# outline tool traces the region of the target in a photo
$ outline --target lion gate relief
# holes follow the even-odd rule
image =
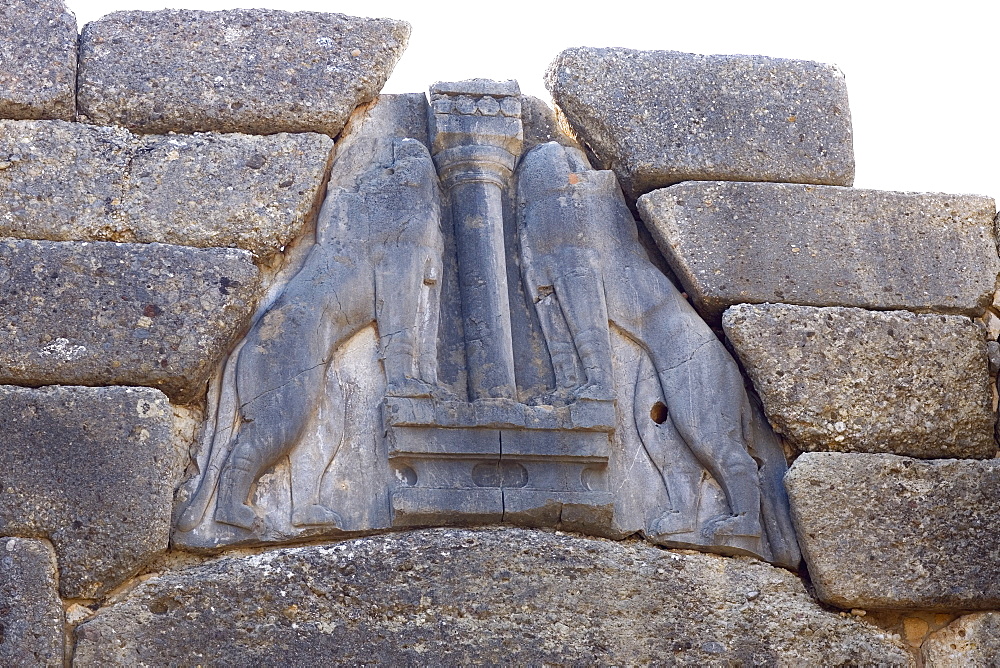
[[[288,262],[242,343],[233,351],[210,389],[208,417],[192,477],[184,488],[173,540],[179,545],[199,549],[361,533],[403,526],[510,524],[559,528],[615,538],[640,532],[657,544],[756,556],[791,567],[800,561],[781,481],[786,466],[780,444],[746,390],[738,366],[716,336],[650,258],[613,172],[592,170],[584,153],[555,131],[540,102],[520,95],[516,82],[470,81],[433,85],[429,104],[423,95],[384,96],[354,117],[340,138],[328,191],[313,239],[288,250]]]

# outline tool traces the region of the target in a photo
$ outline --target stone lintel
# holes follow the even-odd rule
[[[500,97],[515,97],[521,95],[517,80],[498,81],[487,79],[477,78],[468,80],[453,82],[436,82],[430,88],[431,96],[442,95],[453,96],[462,95]]]

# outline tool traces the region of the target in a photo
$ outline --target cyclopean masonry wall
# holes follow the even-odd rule
[[[515,81],[438,82],[425,94],[378,95],[410,34],[402,21],[268,10],[121,12],[66,35],[74,19],[59,2],[12,3],[0,10],[0,54],[19,65],[0,75],[0,424],[8,462],[0,471],[0,571],[8,598],[0,609],[0,658],[19,665],[169,665],[463,662],[761,665],[958,665],[985,661],[1000,606],[996,442],[998,336],[996,206],[988,197],[853,190],[851,127],[844,78],[834,66],[770,58],[579,48],[560,53],[545,76],[558,109],[521,94]]]

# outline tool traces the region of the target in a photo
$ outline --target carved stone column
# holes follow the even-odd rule
[[[499,398],[516,398],[516,390],[504,242],[502,201],[523,143],[519,89],[516,81],[499,82],[476,79],[457,83],[438,83],[431,87],[432,109],[431,117],[432,151],[443,187],[450,201],[456,240],[470,399]]]

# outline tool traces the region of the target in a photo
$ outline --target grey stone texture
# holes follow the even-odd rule
[[[670,51],[643,51],[620,48],[579,48],[563,50],[547,69],[545,83],[559,109],[600,168],[614,170],[631,200],[651,190],[687,180],[770,181],[850,186],[853,182],[854,168],[851,122],[844,75],[834,66],[808,61],[741,55],[699,55]]]
[[[638,208],[658,245],[702,315],[715,321],[728,306],[739,303],[781,302],[815,306],[850,306],[880,310],[897,309],[979,316],[991,302],[1000,268],[993,223],[995,202],[985,196],[926,193],[908,193],[793,184],[713,182],[680,184],[651,193],[639,199]]]
[[[574,408],[612,398],[626,388],[615,388],[615,356],[612,352],[612,326],[646,352],[628,383],[635,389],[632,402],[619,401],[622,417],[617,428],[628,434],[634,427],[643,446],[626,469],[617,471],[607,487],[617,490],[633,485],[643,469],[639,461],[649,458],[661,474],[639,486],[645,501],[641,514],[622,512],[617,520],[625,526],[639,524],[647,536],[659,542],[755,555],[792,568],[800,561],[780,481],[786,466],[779,444],[749,400],[738,365],[726,348],[670,281],[650,261],[639,242],[636,225],[612,171],[591,169],[582,152],[551,142],[532,149],[518,167],[518,236],[521,246],[521,270],[525,293],[537,314],[555,376],[555,399],[570,397]],[[724,506],[706,517],[699,514],[711,505],[699,484],[710,476],[723,492]],[[659,491],[667,492],[669,503],[659,506]]]
[[[761,398],[770,423],[800,450],[887,453],[923,458],[992,458],[998,450],[993,435],[995,421],[985,328],[968,318],[901,311],[876,312],[853,308],[819,308],[780,304],[744,305],[731,306],[722,317],[725,330]]]
[[[824,453],[805,453],[797,458],[785,478],[799,543],[819,599],[845,609],[983,610],[1000,608],[1000,545],[995,532],[1000,518],[1000,460],[920,460],[884,454]]]
[[[0,118],[27,119],[54,119],[73,120],[76,110],[77,28],[75,16],[68,10],[63,0],[5,0],[0,6]]]
[[[0,663],[6,666],[38,666],[63,667],[63,610],[57,589],[56,556],[50,544],[41,539],[9,537],[0,539],[0,630]]]
[[[258,297],[260,274],[246,251],[234,249],[199,249],[159,244],[120,244],[105,242],[62,242],[6,240],[0,242],[0,321],[7,323],[0,331],[0,383],[27,385],[145,385],[159,388],[180,404],[197,399],[219,360],[247,328]]]
[[[35,389],[0,385],[0,438],[6,463],[0,472],[0,534],[48,538],[58,556],[60,594],[66,598],[98,598],[131,577],[168,545],[173,493],[187,459],[187,445],[172,438],[172,409],[166,397],[155,389],[115,387],[96,388],[57,386]]]
[[[520,98],[524,140],[523,153],[525,154],[538,145],[553,141],[565,146],[583,150],[575,138],[571,137],[564,125],[560,123],[554,111],[546,102],[539,98],[522,94]]]
[[[154,135],[138,137],[123,129],[57,121],[0,121],[0,236],[59,241],[84,240],[149,243],[159,242],[201,247],[241,247],[265,260],[289,243],[315,218],[332,158],[333,142],[328,136],[312,133],[254,136],[239,134]]]
[[[899,639],[860,620],[825,611],[813,601],[795,575],[754,560],[669,552],[639,543],[620,543],[519,529],[457,530],[432,529],[351,540],[336,544],[282,549],[252,556],[232,556],[147,580],[77,628],[76,665],[265,665],[306,666],[318,663],[408,665],[634,665],[666,663],[682,665],[910,665]]]
[[[279,541],[392,526],[387,497],[388,469],[379,413],[385,394],[426,396],[436,388],[436,336],[441,255],[440,207],[437,178],[427,147],[407,135],[427,132],[427,102],[422,94],[387,96],[356,110],[339,144],[326,199],[319,216],[316,241],[293,249],[288,270],[272,289],[274,297],[255,322],[243,344],[229,355],[222,380],[209,395],[209,408],[220,428],[207,430],[198,458],[198,473],[179,494],[183,507],[173,542],[195,550],[227,544]]]
[[[1000,612],[982,612],[962,616],[943,629],[932,634],[926,639],[921,648],[923,664],[926,668],[989,668],[997,665],[997,659],[1000,655]]]
[[[376,96],[405,48],[411,28],[405,22],[388,19],[368,19],[328,13],[248,9],[213,12],[174,9],[151,12],[115,12],[85,26],[80,37],[79,110],[82,120],[100,125],[122,125],[143,133],[215,131],[260,134],[313,131],[336,136],[354,108]]]

